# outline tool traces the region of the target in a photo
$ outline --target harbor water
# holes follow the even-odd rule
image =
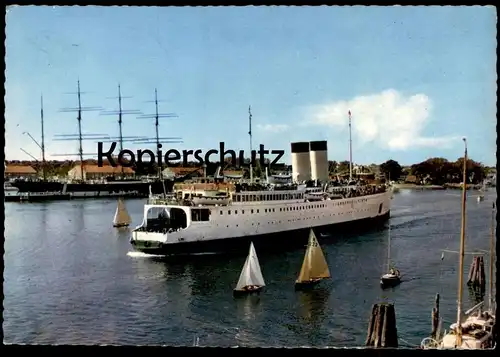
[[[403,282],[398,287],[384,291],[379,286],[380,275],[385,272],[389,232],[387,228],[367,233],[335,236],[322,246],[333,277],[309,292],[295,292],[294,282],[300,269],[305,250],[285,250],[281,253],[258,255],[267,286],[260,296],[235,299],[232,294],[246,256],[199,255],[179,260],[154,259],[131,251],[129,230],[112,228],[112,221],[117,203],[115,199],[33,203],[5,203],[4,343],[59,344],[192,345],[195,339],[200,346],[363,346],[372,304],[385,301],[395,302],[400,347],[413,347],[430,334],[432,309],[436,292],[441,294],[441,315],[446,329],[456,317],[458,254],[448,253],[441,259],[442,249],[459,251],[460,225],[460,191],[418,191],[402,190],[394,195],[390,224],[392,260],[403,275]],[[476,193],[469,191],[466,250],[489,249],[492,204],[497,198],[491,188],[483,202],[476,202]],[[125,201],[134,227],[141,222],[144,200],[132,199]],[[464,289],[464,309],[475,305],[468,291]],[[466,255],[465,278],[473,255]],[[485,261],[488,280],[489,258],[486,254]]]

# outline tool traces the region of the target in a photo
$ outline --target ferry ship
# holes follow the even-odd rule
[[[292,161],[292,173],[296,183],[295,188],[271,186],[260,190],[244,189],[240,186],[232,190],[226,189],[227,196],[216,195],[204,196],[195,187],[178,190],[176,197],[164,201],[152,199],[144,207],[143,223],[134,229],[130,241],[135,250],[154,255],[169,255],[203,253],[218,253],[230,250],[247,249],[251,240],[255,245],[291,243],[295,240],[306,241],[311,228],[317,231],[332,232],[332,226],[338,228],[342,225],[353,224],[358,226],[385,222],[390,216],[391,192],[383,185],[332,186],[328,177],[327,141],[291,143]],[[302,182],[316,182],[315,187],[306,187]],[[199,201],[200,193],[204,199]]]

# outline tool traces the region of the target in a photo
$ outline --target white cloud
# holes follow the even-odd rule
[[[350,109],[352,116],[352,132],[357,141],[363,144],[372,142],[381,147],[393,150],[404,150],[416,147],[446,147],[459,137],[455,136],[435,137],[426,137],[421,134],[429,121],[429,113],[431,109],[431,100],[424,94],[417,94],[406,97],[395,90],[391,89],[377,94],[356,97],[348,101],[339,101],[313,107],[310,116],[309,124],[334,126],[340,129],[347,128],[348,124],[348,113]]]
[[[288,125],[284,124],[266,124],[264,125],[258,124],[257,127],[259,130],[276,133],[286,131],[289,127]]]

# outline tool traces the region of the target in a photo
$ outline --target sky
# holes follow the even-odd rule
[[[116,111],[119,82],[123,97],[123,109],[154,113],[154,92],[157,87],[160,113],[175,113],[177,117],[160,119],[160,137],[182,137],[182,143],[164,144],[163,150],[217,149],[222,140],[229,149],[250,151],[248,109],[252,111],[252,144],[255,150],[261,143],[271,150],[286,150],[283,162],[290,163],[290,142],[327,140],[329,160],[349,160],[349,110],[352,115],[352,158],[356,164],[381,163],[391,158],[407,166],[435,156],[455,160],[465,151],[462,137],[467,137],[469,157],[488,165],[496,165],[496,9],[492,7],[443,7],[439,6],[405,7],[277,7],[79,7],[17,6],[8,8],[6,18],[5,159],[32,160],[21,148],[38,158],[42,152],[25,132],[41,142],[40,98],[43,94],[46,156],[50,159],[65,159],[64,155],[77,153],[78,141],[54,141],[56,135],[78,133],[76,112],[60,112],[60,108],[77,107],[76,85],[79,78],[82,92],[82,106]],[[99,111],[85,111],[82,115],[82,133],[118,136],[117,116],[105,116]],[[138,119],[136,114],[123,117],[123,136],[155,136],[154,119]],[[96,141],[84,141],[84,153],[97,153]],[[154,148],[149,144],[124,143],[131,150]]]

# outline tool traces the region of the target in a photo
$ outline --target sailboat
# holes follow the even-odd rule
[[[320,281],[331,277],[327,263],[321,248],[312,229],[311,228],[308,243],[304,259],[299,275],[295,283],[295,289],[300,290],[312,287],[319,283]]]
[[[389,225],[388,241],[388,245],[387,270],[389,272],[381,276],[380,283],[382,288],[395,287],[401,283],[401,276],[399,270],[398,270],[391,266],[391,260],[390,256],[391,252],[391,230]]]
[[[462,215],[460,247],[460,256],[458,276],[459,277],[458,292],[457,315],[457,322],[451,325],[449,331],[438,341],[428,338],[424,339],[421,344],[422,348],[427,349],[431,348],[444,349],[485,349],[493,347],[495,340],[493,330],[495,323],[495,317],[493,311],[482,311],[483,301],[462,314],[463,277],[464,273],[465,237],[466,201],[467,190],[466,183],[467,143],[464,137],[465,148],[463,168],[462,205]],[[490,289],[493,288],[490,281]],[[490,267],[490,272],[492,271],[492,267]],[[490,259],[492,254],[490,251]],[[463,319],[464,315],[467,317]]]
[[[265,285],[264,279],[261,270],[257,255],[252,241],[250,244],[250,249],[242,270],[238,281],[236,287],[233,292],[235,296],[247,294],[252,293],[259,293]]]
[[[130,225],[131,221],[131,219],[126,209],[125,203],[123,202],[122,198],[119,198],[117,207],[113,221],[113,226],[116,227],[126,227]]]

